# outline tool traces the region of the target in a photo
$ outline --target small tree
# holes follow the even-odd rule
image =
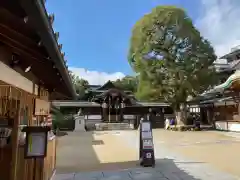
[[[216,58],[214,50],[208,41],[201,36],[199,31],[194,26],[190,18],[186,14],[183,9],[171,6],[158,6],[152,10],[152,12],[146,15],[136,23],[133,29],[132,34],[128,60],[135,72],[139,73],[139,81],[138,94],[144,98],[148,98],[151,100],[158,100],[163,98],[167,102],[169,102],[174,109],[176,113],[178,124],[185,124],[185,110],[184,112],[187,97],[190,95],[194,96],[202,92],[214,84],[216,80],[215,75],[215,71],[212,65]]]
[[[80,76],[77,76],[70,71],[69,72],[70,76],[74,85],[76,92],[79,96],[79,98],[83,97],[85,95],[85,91],[87,90],[89,83],[87,80],[80,78],[78,77]]]

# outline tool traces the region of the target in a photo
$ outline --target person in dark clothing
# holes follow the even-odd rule
[[[175,125],[175,119],[173,117],[170,121],[170,125]]]

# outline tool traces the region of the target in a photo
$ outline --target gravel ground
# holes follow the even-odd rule
[[[109,132],[103,132],[89,136],[85,134],[80,136],[76,133],[70,134],[68,138],[60,137],[59,144],[58,157],[68,154],[65,158],[61,157],[61,164],[58,158],[57,167],[57,174],[54,180],[115,180],[126,179],[151,180],[155,179],[168,180],[212,180],[216,179],[221,180],[239,180],[240,178],[238,167],[235,163],[239,162],[239,156],[235,153],[239,147],[239,139],[231,136],[227,136],[223,133],[207,132],[172,132],[161,130],[153,130],[156,160],[156,168],[141,168],[137,166],[138,146],[138,133],[135,131]],[[90,141],[92,137],[97,140],[101,140],[105,142],[105,146],[101,145],[90,148]],[[68,152],[64,152],[65,145],[76,144],[69,147]],[[79,147],[80,156],[73,148]],[[95,156],[92,158],[92,152],[95,152]],[[80,172],[78,171],[95,171],[93,172]],[[223,161],[225,157],[228,161]],[[77,164],[78,167],[73,167]],[[232,162],[230,163],[223,163],[225,162]],[[65,172],[72,172],[67,174]],[[86,161],[88,163],[82,163]]]
[[[112,169],[112,170],[126,168],[135,167],[137,162],[138,156],[135,148],[124,144],[127,144],[121,141],[123,140],[117,136],[117,132],[98,132],[94,133],[90,132],[69,132],[68,135],[64,136],[58,138],[57,157],[57,173],[64,173],[97,171],[107,170]]]
[[[173,150],[174,152],[191,159],[204,162],[221,171],[223,171],[240,177],[240,167],[239,169],[240,155],[239,151],[240,147],[240,133],[232,133],[213,131],[186,132],[173,132],[161,130],[155,130],[154,135],[156,144],[160,146],[162,145],[167,148]]]

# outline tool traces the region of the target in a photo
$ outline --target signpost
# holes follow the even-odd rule
[[[32,159],[34,160],[33,175],[32,180],[36,180],[36,163],[37,159],[40,159],[42,163],[44,161],[42,160],[46,157],[47,151],[48,133],[51,130],[50,127],[34,126],[26,126],[28,127],[24,127],[22,131],[25,132],[26,132],[26,143],[24,149],[24,155],[25,159]]]
[[[139,151],[140,165],[146,167],[154,167],[155,165],[155,161],[154,148],[152,132],[152,127],[150,121],[146,120],[142,120],[140,124],[140,146]]]

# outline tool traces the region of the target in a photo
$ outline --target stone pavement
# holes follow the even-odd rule
[[[173,151],[166,148],[163,144],[155,143],[156,168],[142,168],[138,167],[129,169],[115,171],[93,172],[86,173],[58,174],[55,176],[54,180],[216,180],[214,179],[223,180],[240,180],[240,177],[235,177],[231,175],[217,170],[207,164],[203,162],[199,162],[193,161],[182,156]],[[136,132],[126,131],[119,134],[129,146],[135,146],[137,151],[138,141],[138,137]]]
[[[74,174],[56,175],[56,180],[195,180],[195,179],[185,174],[180,172],[176,172],[172,173],[167,171],[160,170],[160,168],[137,168],[133,169],[115,171],[96,172],[88,173],[78,173]]]

